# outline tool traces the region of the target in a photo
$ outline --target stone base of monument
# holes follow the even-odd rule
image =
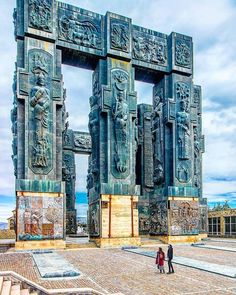
[[[208,235],[207,233],[200,233],[199,235],[201,240],[204,239],[205,239],[209,236]]]
[[[44,249],[65,249],[66,247],[66,242],[63,240],[42,240],[40,241],[16,241],[15,244],[15,249],[18,250],[27,250]]]
[[[136,246],[141,244],[138,228],[138,196],[122,195],[101,195],[99,200],[95,203],[95,202],[89,204],[90,219],[90,231],[89,240],[95,242],[98,247],[109,247],[132,246]]]
[[[77,223],[76,216],[77,214],[75,209],[73,210],[67,210],[66,213],[66,234],[76,234],[77,232]]]
[[[157,236],[151,236],[152,239],[156,238],[157,239],[166,244],[183,243],[193,243],[201,241],[201,236],[199,235],[190,235],[172,236],[168,235],[164,236],[165,235],[161,235]]]
[[[98,247],[103,248],[122,247],[137,246],[141,246],[141,241],[140,237],[122,237],[120,238],[90,238],[89,242],[90,241],[94,242]]]

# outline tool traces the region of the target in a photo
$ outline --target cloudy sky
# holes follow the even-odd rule
[[[169,34],[173,31],[192,36],[194,44],[194,83],[202,86],[203,92],[203,132],[206,138],[206,151],[203,157],[203,174],[204,178],[203,195],[211,202],[229,200],[231,205],[236,206],[236,64],[236,1],[232,0],[131,0],[115,0],[111,1],[99,0],[65,0],[64,2],[78,6],[104,15],[108,11],[124,15],[131,18],[135,24],[164,33]],[[5,221],[14,206],[14,183],[13,168],[11,160],[11,133],[10,110],[12,106],[12,91],[11,87],[16,53],[16,45],[13,34],[12,14],[15,4],[14,0],[2,1],[0,15],[0,63],[1,67],[0,84],[0,135],[0,221]],[[67,108],[70,114],[70,127],[76,130],[87,131],[88,113],[89,108],[88,99],[91,94],[91,80],[92,72],[71,67],[63,66],[64,79],[67,90]],[[76,156],[77,168],[77,191],[85,191],[85,185],[87,165],[87,156]],[[138,102],[151,103],[151,97],[152,85],[143,83],[137,81],[136,86],[138,93]]]

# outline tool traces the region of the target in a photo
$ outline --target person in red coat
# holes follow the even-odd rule
[[[160,273],[165,273],[164,266],[165,254],[160,246],[159,249],[157,252],[156,261],[157,267],[160,271]]]

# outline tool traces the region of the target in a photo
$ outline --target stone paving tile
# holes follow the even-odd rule
[[[79,250],[61,251],[57,251],[61,255],[82,272],[82,276],[78,279],[74,279],[46,281],[39,278],[38,273],[33,263],[32,257],[28,254],[22,253],[0,254],[0,270],[13,270],[31,280],[32,280],[46,288],[58,288],[89,287],[106,294],[122,292],[125,295],[173,295],[186,294],[221,295],[236,294],[236,279],[233,279],[202,271],[178,265],[174,265],[175,269],[175,273],[171,275],[160,274],[155,265],[155,259],[123,251],[119,249],[77,249]],[[201,250],[190,246],[182,245],[174,246],[176,254],[182,252],[187,256],[189,255],[193,258],[205,256],[206,261],[209,254],[206,249],[202,249],[200,255],[197,250]],[[227,253],[231,254],[233,253],[216,251],[222,255],[221,259],[229,260]],[[163,244],[162,246],[166,252],[167,247]],[[150,249],[155,250],[152,246]],[[167,265],[165,267],[167,271]]]
[[[195,292],[213,292],[212,290],[220,289],[221,294],[225,294],[227,288],[232,287],[236,287],[236,280],[208,273],[193,269],[175,265],[176,273],[172,275],[160,275],[155,268],[154,259],[118,250],[106,250],[100,249],[97,251],[89,251],[83,252],[76,251],[76,258],[72,257],[70,252],[63,252],[63,254],[68,260],[73,259],[75,265],[79,262],[80,270],[90,276],[99,284],[105,284],[107,290],[111,292],[113,288],[113,286],[119,284],[119,291],[125,294],[137,295],[154,294],[152,295],[163,294],[183,294],[189,292],[192,294]],[[89,257],[93,260],[93,265],[88,267],[84,261],[88,261]]]
[[[174,249],[174,254],[177,256],[182,256],[188,258],[192,258],[211,263],[216,263],[216,264],[232,266],[236,267],[236,252],[221,251],[219,250],[205,248],[201,248],[195,247],[188,245],[173,245]],[[158,247],[152,247],[154,246],[150,247],[145,247],[145,249],[148,249],[153,251],[154,249],[158,249]],[[161,246],[166,254],[167,251],[167,246],[165,245],[161,245]]]
[[[48,289],[74,288],[91,288],[97,291],[103,292],[105,290],[99,286],[94,282],[90,279],[83,276],[76,279],[66,280],[42,280],[39,275],[37,268],[34,264],[33,257],[28,253],[5,253],[0,255],[0,271],[14,271],[19,274],[32,281]]]
[[[236,243],[234,242],[235,243],[225,242],[216,242],[206,241],[208,242],[203,242],[204,244],[214,246],[226,247],[226,248],[230,247],[231,248],[236,249]]]

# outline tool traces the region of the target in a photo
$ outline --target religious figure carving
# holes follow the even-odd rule
[[[153,151],[152,140],[151,121],[151,117],[152,113],[151,110],[150,110],[143,113],[143,126],[144,134],[143,138],[144,142],[143,145],[144,159],[144,168],[143,166],[144,172],[144,186],[148,189],[154,188],[153,187]]]
[[[133,125],[134,123],[134,147],[135,155],[138,149],[139,141],[139,131],[138,124],[138,120],[137,118],[135,119]]]
[[[161,103],[163,102],[164,90],[163,88],[156,87],[155,89],[154,87],[153,108],[152,118],[153,120],[152,128],[153,134],[154,156],[154,167],[153,178],[154,184],[159,185],[163,183],[164,179],[163,150],[163,144],[162,125],[161,120],[162,122],[161,113]]]
[[[88,168],[87,179],[87,183],[86,187],[88,191],[89,193],[89,191],[93,186],[93,181],[92,166],[92,156],[90,153],[88,161]]]
[[[149,207],[148,204],[146,204],[142,203],[142,204],[139,208],[139,229],[140,233],[144,234],[148,234],[150,229]]]
[[[40,224],[40,220],[42,217],[42,216],[39,211],[39,210],[34,209],[36,210],[33,210],[32,213],[31,218],[32,222],[31,233],[34,237],[34,235],[39,235],[41,231]]]
[[[31,210],[28,208],[26,208],[24,214],[23,213],[24,223],[24,233],[27,234],[31,234]]]
[[[113,76],[115,82],[114,101],[112,111],[113,120],[114,124],[115,142],[115,158],[116,168],[118,172],[123,173],[127,171],[128,165],[127,161],[128,153],[128,144],[127,140],[128,130],[128,125],[129,113],[128,106],[126,98],[127,76],[123,72],[117,71]]]
[[[75,211],[67,211],[66,218],[66,233],[72,234],[70,233],[76,234],[77,230],[77,225]]]
[[[64,152],[63,156],[62,173],[62,180],[65,181],[66,189],[66,205],[67,209],[74,209],[75,191],[75,172],[74,155],[73,153],[67,154]]]
[[[90,233],[93,235],[97,235],[95,236],[99,235],[99,209],[98,205],[93,205],[93,208],[91,209],[90,226]]]
[[[207,232],[207,223],[208,219],[207,216],[208,218],[207,214],[208,216],[207,212],[208,211],[207,209],[207,205],[201,205],[199,206],[200,212],[200,217],[199,230],[202,232]]]
[[[99,111],[98,100],[98,96],[94,95],[90,97],[90,103],[89,124],[89,130],[91,137],[91,144],[92,152],[90,162],[90,170],[91,176],[93,181],[92,182],[95,189],[98,189],[99,171],[98,163],[98,159],[99,155],[98,155],[99,129]],[[91,185],[91,181],[89,185],[90,187]]]
[[[199,227],[199,209],[198,202],[192,201],[171,201],[170,204],[170,213],[171,233],[172,235],[189,234],[191,234],[198,233]]]
[[[194,88],[193,97],[193,101],[196,106],[197,106],[197,110],[198,114],[201,113],[201,89],[200,87],[195,85]]]
[[[179,163],[177,170],[177,177],[180,182],[185,183],[183,182],[188,182],[190,178],[190,173],[189,169],[188,164],[183,162],[184,163]]]
[[[162,182],[163,184],[164,178],[164,171],[162,163],[157,159],[155,157],[154,164],[153,181],[155,184],[160,185]]]
[[[110,29],[111,35],[111,48],[112,48],[126,52],[129,52],[129,43],[130,45],[129,38],[129,32],[128,23],[115,21],[111,19],[111,25]]]
[[[66,131],[67,131],[69,124],[69,122],[67,120],[69,116],[68,112],[66,111],[66,107],[65,103],[67,95],[66,89],[64,87],[63,89],[63,99],[62,114],[62,124],[63,132]]]
[[[89,19],[81,20],[79,19],[79,15],[75,16],[74,14],[69,15],[71,16],[64,15],[60,18],[59,23],[59,38],[63,39],[76,44],[83,46],[97,49],[101,49],[101,31],[100,27]]]
[[[178,40],[177,38],[175,48],[175,64],[181,66],[185,67],[190,68],[191,64],[191,55],[190,42],[189,42],[182,40]]]
[[[167,49],[166,43],[165,43],[157,38],[150,35],[145,35],[136,33],[133,37],[133,58],[160,65],[165,65],[167,61]]]
[[[164,91],[163,87],[159,88],[160,87],[155,87],[154,90],[153,100],[153,104],[154,112],[159,108],[159,105],[162,101],[163,103],[164,95]]]
[[[200,144],[199,139],[198,132],[197,128],[194,128],[194,185],[197,187],[199,187],[200,183],[200,162],[199,164],[200,158]]]
[[[150,228],[150,222],[148,217],[139,217],[139,230],[142,232],[148,232]]]
[[[14,99],[13,100],[13,107],[11,111],[11,118],[12,126],[11,128],[13,136],[12,145],[12,150],[13,152],[12,159],[14,167],[14,174],[16,177],[17,173],[17,96],[16,91],[17,93],[16,78],[16,71],[15,69],[14,75],[12,88],[13,92]]]
[[[50,0],[29,0],[29,26],[38,29],[50,32],[52,31],[51,25],[52,27],[52,1]]]
[[[182,83],[177,83],[177,98],[179,98],[180,99],[179,104],[180,109],[178,113],[177,112],[177,116],[178,144],[178,155],[179,159],[183,159],[184,160],[189,159],[190,155],[191,136],[190,131],[190,125],[189,104],[189,94],[190,90],[188,86],[186,84]]]
[[[34,74],[36,82],[36,86],[31,89],[30,98],[30,104],[33,109],[34,135],[34,156],[32,165],[35,167],[48,167],[48,152],[49,144],[48,139],[49,123],[50,101],[50,92],[46,85],[46,77],[48,74],[46,63],[47,62],[44,57],[39,55],[34,55],[34,66],[32,70]]]
[[[167,205],[166,201],[162,201],[151,205],[150,208],[150,234],[162,234],[167,233],[168,228],[167,221]]]
[[[24,223],[24,233],[25,235],[36,236],[40,234],[41,233],[40,222],[42,218],[42,216],[39,210],[38,209],[34,209],[26,208],[24,214],[23,213]]]

